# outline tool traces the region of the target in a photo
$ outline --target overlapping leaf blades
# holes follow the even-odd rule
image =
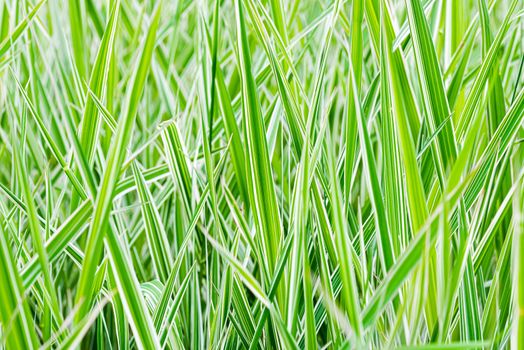
[[[523,8],[520,0],[474,1],[415,0],[289,1],[232,0],[166,1],[160,4],[130,0],[95,1],[3,0],[0,9],[0,348],[171,348],[309,348],[522,348],[522,311],[524,148]]]

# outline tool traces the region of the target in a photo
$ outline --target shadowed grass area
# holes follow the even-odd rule
[[[481,349],[524,348],[524,8],[521,0],[267,0],[183,0],[147,2],[134,0],[0,0],[0,349]]]

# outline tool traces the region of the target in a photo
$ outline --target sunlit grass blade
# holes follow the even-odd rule
[[[1,277],[0,290],[3,300],[0,314],[3,328],[2,337],[5,345],[10,347],[17,348],[36,349],[38,345],[37,335],[35,331],[34,321],[30,313],[27,301],[24,294],[24,289],[19,275],[13,260],[3,227],[0,224],[0,247],[1,249],[0,260]]]
[[[94,276],[103,248],[103,239],[111,210],[115,187],[132,133],[140,96],[141,96],[148,71],[155,43],[156,31],[159,22],[161,5],[158,5],[153,15],[151,24],[141,48],[139,59],[130,83],[125,103],[125,110],[122,118],[119,122],[116,135],[108,156],[107,164],[95,202],[94,216],[88,232],[88,238],[86,248],[86,254],[81,273],[76,296],[76,300],[83,303],[78,313],[77,319],[81,319],[89,309],[93,295],[93,291],[89,281]],[[110,231],[109,235],[116,234]],[[147,347],[152,344],[143,344]]]
[[[11,33],[1,41],[0,46],[0,58],[2,58],[10,49],[15,42],[20,38],[42,6],[46,0],[40,0],[32,9],[23,20],[19,23]]]
[[[166,282],[173,263],[170,251],[170,247],[165,230],[163,225],[156,205],[153,197],[146,185],[142,174],[136,163],[133,163],[133,172],[137,186],[139,197],[142,204],[142,214],[145,222],[146,232],[153,259],[158,276],[162,282]]]
[[[268,150],[265,135],[265,126],[258,98],[256,84],[253,76],[251,59],[247,37],[246,28],[242,5],[240,0],[235,0],[236,13],[237,39],[239,54],[239,65],[242,81],[243,119],[245,123],[245,141],[247,145],[246,159],[250,198],[251,206],[254,212],[254,216],[267,260],[269,271],[274,271],[278,247],[282,235],[280,219],[274,187],[274,181],[271,171]]]

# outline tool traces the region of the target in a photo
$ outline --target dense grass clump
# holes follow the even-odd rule
[[[524,349],[524,3],[520,0],[95,0],[0,0],[0,349],[391,349]]]

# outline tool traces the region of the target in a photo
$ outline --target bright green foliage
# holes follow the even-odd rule
[[[524,349],[524,2],[518,0],[231,0],[0,0],[0,349],[507,349]]]

